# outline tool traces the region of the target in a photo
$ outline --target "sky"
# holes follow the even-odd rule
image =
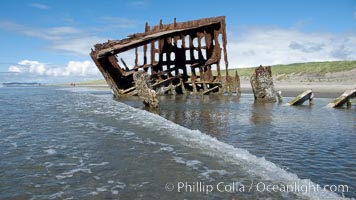
[[[82,0],[54,0],[50,1],[34,0],[13,0],[0,2],[0,83],[13,81],[51,83],[103,79],[89,55],[90,51],[96,43],[101,43],[110,40],[126,38],[129,34],[143,32],[145,24],[158,25],[161,18],[164,24],[173,22],[174,17],[178,22],[218,16],[226,16],[227,46],[229,68],[251,67],[261,65],[269,65],[308,62],[346,60],[356,60],[356,0],[264,0],[198,1],[135,0],[131,1],[117,0],[94,1]]]

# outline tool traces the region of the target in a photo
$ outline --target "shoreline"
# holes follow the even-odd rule
[[[312,89],[316,98],[336,98],[340,96],[345,90],[352,89],[356,88],[356,85],[350,85],[332,84],[328,83],[324,84],[322,83],[314,84],[316,83],[311,84],[307,84],[285,83],[277,83],[279,82],[275,83],[275,90],[281,90],[282,92],[282,96],[285,97],[294,97],[305,91],[305,90]],[[75,87],[82,87],[93,88],[103,90],[110,90],[107,84],[95,84],[87,85],[83,84],[83,85],[80,84]],[[252,94],[252,89],[250,84],[245,82],[241,83],[241,92],[244,93]]]
[[[346,84],[342,84],[320,83],[310,83],[306,84],[290,83],[285,83],[277,82],[273,84],[276,91],[278,91],[278,90],[282,91],[282,96],[289,97],[294,97],[305,91],[305,90],[312,89],[315,96],[315,98],[336,98],[340,96],[345,90],[352,89],[356,88],[356,84],[352,85]],[[241,84],[241,91],[244,93],[252,93],[252,89],[250,84],[245,82]]]

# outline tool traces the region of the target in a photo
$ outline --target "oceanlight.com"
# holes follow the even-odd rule
[[[165,186],[165,190],[169,192],[190,193],[204,193],[208,194],[214,192],[228,193],[259,192],[270,192],[268,193],[281,192],[305,193],[311,193],[323,191],[327,191],[346,194],[349,190],[349,185],[327,185],[321,186],[308,181],[308,183],[304,183],[295,182],[291,184],[275,184],[260,182],[256,183],[252,182],[248,185],[243,184],[239,182],[221,182],[214,184],[208,184],[204,182],[198,181],[196,182],[187,182],[167,183]]]

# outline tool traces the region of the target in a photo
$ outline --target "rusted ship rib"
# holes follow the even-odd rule
[[[219,17],[202,19],[184,22],[177,22],[174,18],[174,23],[168,24],[162,24],[162,19],[158,25],[151,28],[146,22],[145,32],[129,35],[128,38],[120,40],[111,40],[102,44],[96,44],[90,55],[115,95],[119,96],[124,95],[132,95],[136,94],[135,82],[132,75],[138,71],[144,71],[150,74],[150,85],[158,94],[177,93],[181,94],[189,92],[206,94],[210,93],[225,92],[237,92],[239,89],[239,79],[237,73],[234,79],[228,76],[228,66],[227,51],[226,47],[227,41],[225,19],[224,15]],[[133,51],[134,63],[127,64],[122,57],[123,53]],[[221,74],[221,55],[223,55],[225,67],[225,76]]]

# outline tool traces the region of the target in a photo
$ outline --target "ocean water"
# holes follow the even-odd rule
[[[145,109],[136,97],[113,100],[110,92],[76,88],[36,87],[30,88],[8,88],[2,87],[0,94],[0,199],[329,199],[356,198],[356,118],[355,105],[350,109],[331,109],[324,107],[331,99],[316,99],[313,106],[290,107],[283,104],[254,104],[252,95],[244,93],[241,97],[233,96],[170,96],[160,97],[161,107],[160,111],[150,111]],[[291,98],[284,98],[286,103]]]

